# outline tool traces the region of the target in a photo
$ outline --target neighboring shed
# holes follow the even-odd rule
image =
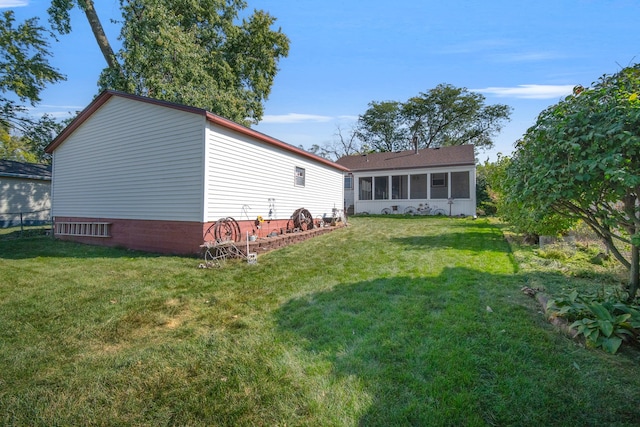
[[[426,212],[426,207],[445,210],[446,214],[472,216],[476,214],[475,175],[475,155],[473,145],[457,146],[396,152],[375,153],[342,157],[337,162],[351,171],[345,175],[345,208],[349,212],[375,214],[391,211],[395,213],[418,211]]]
[[[24,225],[40,225],[50,221],[51,166],[45,165],[19,162],[7,160],[0,160],[0,228]]]
[[[295,210],[304,206],[313,216],[331,215],[333,208],[342,208],[343,198],[342,180],[345,167],[200,109],[114,91],[104,91],[45,149],[53,155],[53,195],[52,214],[55,224],[54,231],[57,237],[90,243],[167,253],[197,253],[203,241],[203,236],[212,224],[224,217],[233,217],[241,224],[242,233],[255,230],[260,237],[282,230]],[[266,221],[257,229],[255,222],[259,215]]]

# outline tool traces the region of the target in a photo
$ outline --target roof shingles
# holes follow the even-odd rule
[[[24,178],[50,180],[51,178],[51,166],[49,165],[26,163],[8,160],[0,160],[0,176],[19,178]]]
[[[396,152],[372,153],[361,155],[344,156],[335,162],[343,166],[353,172],[364,171],[387,170],[452,166],[475,165],[475,154],[473,145],[462,145],[430,149],[432,148],[425,149]]]

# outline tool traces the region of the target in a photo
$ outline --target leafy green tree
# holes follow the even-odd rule
[[[504,104],[485,105],[485,97],[481,94],[471,92],[465,88],[458,88],[448,84],[441,84],[426,92],[412,98],[402,105],[402,115],[412,136],[417,137],[419,146],[424,148],[446,146],[472,144],[479,148],[491,148],[493,144],[492,138],[500,132],[505,122],[509,120],[511,108]]]
[[[15,20],[13,11],[6,11],[0,18],[0,93],[0,125],[7,133],[11,131],[23,132],[31,127],[35,123],[27,114],[27,107],[21,103],[29,102],[34,107],[40,100],[40,93],[48,84],[58,82],[66,78],[51,66],[46,58],[50,55],[45,29],[38,25],[38,18],[32,18],[17,26],[14,26]],[[4,96],[8,93],[15,95],[13,100]]]
[[[465,88],[458,88],[448,84],[441,84],[427,92],[411,98],[403,103],[392,101],[370,103],[367,111],[358,119],[358,137],[377,151],[394,151],[411,149],[416,145],[420,148],[432,148],[446,146],[473,144],[479,148],[490,148],[494,145],[492,138],[500,132],[505,122],[509,120],[511,108],[504,104],[485,105],[485,96],[471,92]]]
[[[114,89],[202,108],[245,125],[258,122],[263,114],[263,103],[269,96],[278,67],[279,60],[288,55],[289,39],[279,30],[271,30],[276,19],[264,11],[255,11],[248,17],[241,19],[239,14],[248,6],[244,0],[120,0],[123,18],[120,36],[123,48],[114,54],[100,26],[91,0],[53,0],[49,13],[58,30],[64,33],[70,31],[69,12],[73,7],[79,7],[85,12],[108,65],[100,77],[99,84],[102,89]]]
[[[476,202],[480,212],[486,215],[491,215],[496,214],[497,211],[496,206],[492,197],[492,190],[489,184],[489,176],[495,167],[495,163],[491,163],[487,160],[484,164],[478,164],[476,167]]]
[[[45,152],[45,149],[62,130],[72,121],[74,117],[70,117],[62,121],[55,119],[52,115],[44,114],[34,121],[32,125],[22,133],[22,138],[28,146],[29,150],[35,157],[37,163],[42,163],[47,164],[51,162],[51,155]]]
[[[639,282],[640,209],[640,64],[623,69],[614,75],[604,75],[587,90],[579,86],[573,95],[544,111],[518,144],[505,178],[505,196],[526,208],[538,212],[554,212],[567,218],[584,221],[606,244],[617,260],[629,270],[629,288],[631,297],[637,293]],[[630,247],[630,256],[626,256],[616,243]]]
[[[45,114],[37,119],[33,118],[29,118],[29,125],[25,126],[23,130],[14,134],[10,134],[4,129],[0,128],[0,159],[5,159],[23,162],[47,164],[51,162],[51,155],[46,153],[44,149],[55,137],[72,119],[61,122],[49,115]]]
[[[374,102],[369,103],[369,107],[365,113],[359,116],[358,122],[356,126],[356,136],[373,150],[381,152],[392,152],[407,149],[408,132],[404,123],[404,119],[401,113],[402,109],[402,104],[395,101]]]
[[[11,135],[4,129],[0,127],[0,159],[17,161],[20,162],[36,163],[38,160],[36,155],[30,151],[30,147],[27,140],[19,136]]]
[[[519,197],[514,197],[509,193],[512,189],[508,176],[513,164],[511,157],[500,155],[494,163],[486,163],[481,169],[486,181],[486,191],[499,217],[510,224],[520,233],[524,235],[525,242],[537,243],[540,235],[556,235],[566,233],[575,225],[576,220],[560,214],[552,210],[546,209],[539,205],[525,203]]]

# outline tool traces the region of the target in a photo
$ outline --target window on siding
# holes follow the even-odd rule
[[[400,176],[392,176],[392,189],[391,193],[392,195],[392,199],[408,199],[408,175],[402,175]]]
[[[344,189],[352,189],[353,187],[353,177],[348,175],[344,177]]]
[[[470,198],[470,185],[469,172],[451,172],[451,198]]]
[[[374,189],[375,193],[375,200],[384,200],[389,199],[388,190],[388,176],[382,176],[380,177],[375,177],[374,183],[375,183]]]
[[[76,236],[93,237],[110,237],[109,231],[111,223],[101,222],[61,222],[55,221],[54,235]]]
[[[295,170],[295,186],[304,187],[305,185],[305,170],[304,168],[296,167]]]
[[[410,175],[410,199],[427,199],[428,194],[427,193],[428,188],[427,185],[428,181],[427,178],[427,174],[419,174],[415,175]]]
[[[448,185],[447,181],[448,173],[435,173],[431,175],[431,199],[448,199]]]
[[[359,200],[372,200],[372,177],[360,177],[359,180]]]

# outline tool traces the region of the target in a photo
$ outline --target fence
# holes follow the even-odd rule
[[[36,226],[51,225],[51,209],[42,209],[44,210],[32,211],[16,212],[0,213],[0,228],[21,227],[21,231],[24,227],[31,226]]]

